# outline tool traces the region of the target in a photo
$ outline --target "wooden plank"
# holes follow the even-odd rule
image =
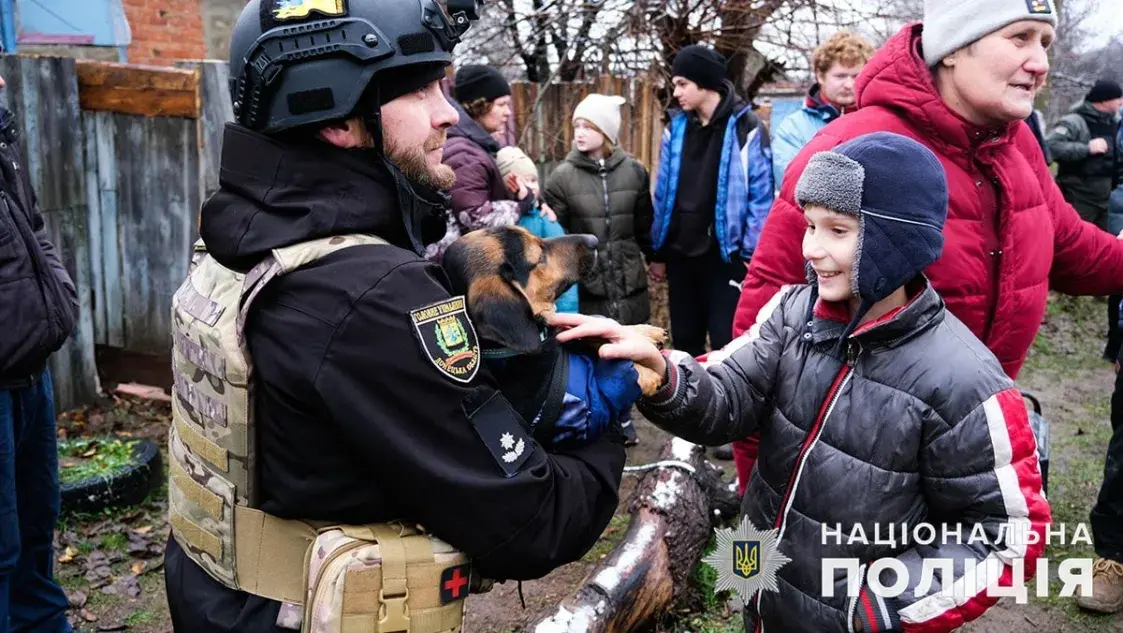
[[[0,71],[9,87],[0,93],[0,103],[12,110],[21,133],[19,142],[23,163],[36,193],[48,236],[77,288],[79,308],[75,332],[49,362],[53,378],[56,410],[65,410],[94,401],[99,389],[93,351],[94,335],[89,244],[85,186],[82,125],[74,125],[80,118],[78,91],[73,59],[5,56],[0,59]]]
[[[118,179],[116,141],[117,134],[116,121],[117,115],[107,112],[90,112],[84,116],[93,117],[95,134],[88,142],[92,143],[97,159],[96,166],[97,188],[94,192],[97,196],[101,231],[98,240],[104,273],[100,299],[105,308],[106,317],[103,344],[125,346],[124,315],[124,295],[127,290],[122,284],[122,266],[119,224]]]
[[[92,307],[95,345],[106,345],[107,317],[105,299],[105,271],[101,237],[102,233],[102,219],[98,180],[97,166],[98,162],[96,141],[97,135],[95,114],[87,113],[82,115],[84,146],[87,210],[87,222],[89,233],[90,272],[92,292]]]
[[[150,67],[83,60],[79,60],[76,64],[81,107],[85,110],[106,111],[154,117],[160,116],[198,118],[201,112],[200,76],[197,71],[159,67]]]
[[[148,118],[115,114],[116,135],[118,230],[122,267],[124,338],[124,347],[131,351],[156,354],[169,353],[171,342],[170,308],[173,295],[186,276],[191,246],[196,229],[194,220],[200,203],[199,167],[196,121],[178,118]]]
[[[234,120],[229,85],[229,69],[228,62],[209,60],[180,62],[176,65],[187,70],[199,70],[202,105],[199,129],[201,183],[203,200],[219,189],[219,176],[222,142],[226,125]]]

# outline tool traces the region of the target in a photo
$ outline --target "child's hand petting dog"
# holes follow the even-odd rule
[[[606,359],[627,359],[635,362],[642,394],[650,397],[663,385],[666,372],[666,362],[659,349],[666,340],[666,332],[660,328],[648,325],[623,326],[614,320],[608,318],[569,313],[551,313],[545,316],[548,325],[558,329],[557,340],[562,343],[581,340],[599,343],[599,357]]]

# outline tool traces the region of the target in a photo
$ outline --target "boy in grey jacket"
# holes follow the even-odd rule
[[[778,570],[779,592],[758,591],[744,608],[746,631],[783,632],[953,630],[982,613],[997,600],[987,587],[1011,585],[1015,561],[1024,562],[1025,577],[1032,576],[1051,517],[1042,489],[1035,442],[1022,399],[993,355],[945,306],[922,273],[941,254],[948,199],[947,180],[937,158],[927,148],[903,136],[881,132],[859,137],[812,158],[797,185],[796,196],[808,222],[803,244],[810,284],[790,287],[777,295],[746,334],[711,356],[705,368],[681,352],[660,354],[651,344],[613,324],[560,314],[552,324],[572,328],[557,337],[561,341],[593,335],[608,339],[602,357],[630,358],[666,375],[665,385],[656,395],[640,400],[640,411],[658,426],[691,441],[713,446],[761,430],[760,458],[743,500],[743,513],[757,530],[776,530],[780,551],[792,561]],[[904,591],[894,597],[871,589],[868,566],[884,558],[908,571]],[[859,560],[859,591],[849,596],[845,569],[834,569],[833,587],[824,587],[824,558]],[[879,574],[880,586],[894,586],[895,571]],[[937,564],[951,569],[929,580],[923,569],[941,569]],[[936,540],[926,542],[927,525],[932,527]],[[894,539],[883,538],[894,525]]]

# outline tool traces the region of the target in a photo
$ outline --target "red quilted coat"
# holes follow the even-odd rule
[[[1123,242],[1081,219],[1056,187],[1031,129],[1020,120],[1000,129],[986,129],[970,123],[944,105],[920,51],[922,25],[917,22],[906,26],[875,54],[856,81],[859,109],[824,127],[789,165],[748,270],[732,329],[736,337],[753,325],[760,310],[784,284],[806,283],[801,245],[806,224],[794,198],[795,185],[811,156],[871,131],[889,131],[908,136],[929,147],[938,156],[947,173],[950,198],[943,256],[926,271],[934,288],[945,298],[948,309],[969,327],[997,357],[1009,377],[1016,378],[1043,319],[1049,287],[1071,295],[1103,295],[1123,293]],[[756,437],[735,444],[735,454],[742,491],[756,457]],[[902,204],[907,204],[908,192],[902,192]]]
[[[868,64],[856,82],[860,109],[826,126],[795,158],[785,174],[780,194],[770,213],[748,272],[735,317],[734,334],[740,334],[753,324],[759,310],[783,284],[806,282],[800,245],[806,224],[794,199],[795,184],[811,156],[868,132],[887,131],[909,136],[930,148],[939,158],[947,173],[950,195],[944,255],[926,271],[932,283],[945,299],[949,309],[993,351],[1011,378],[1016,378],[1044,316],[1048,288],[1075,295],[1104,295],[1123,292],[1123,242],[1085,222],[1064,199],[1048,171],[1040,149],[1029,127],[1019,120],[1002,129],[984,129],[966,121],[943,104],[920,52],[921,24],[911,24],[889,40]],[[902,204],[907,204],[908,192],[902,192]]]

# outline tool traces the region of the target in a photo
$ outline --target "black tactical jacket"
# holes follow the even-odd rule
[[[549,454],[533,441],[483,366],[456,379],[437,367],[442,358],[428,327],[416,328],[410,313],[451,299],[444,270],[410,250],[389,173],[363,152],[339,150],[317,142],[303,146],[285,144],[232,125],[225,132],[220,189],[202,208],[201,233],[210,253],[222,264],[245,272],[272,248],[331,235],[369,231],[393,243],[346,248],[271,282],[255,300],[246,326],[248,347],[255,369],[255,402],[263,510],[279,517],[359,524],[401,519],[417,522],[471,557],[475,572],[496,580],[536,578],[583,555],[593,545],[614,513],[625,455],[619,436],[608,436],[584,448]],[[165,577],[175,630],[244,633],[273,632],[278,603],[231,590],[214,581],[173,543],[169,545]]]

